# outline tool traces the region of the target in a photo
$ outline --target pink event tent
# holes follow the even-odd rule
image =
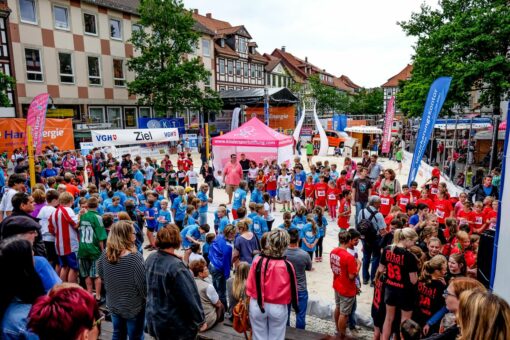
[[[212,145],[213,163],[216,174],[223,169],[225,164],[230,160],[230,155],[244,153],[248,159],[256,161],[257,163],[262,162],[266,159],[270,161],[276,159],[279,164],[290,161],[293,156],[293,146],[294,142],[292,137],[278,132],[267,126],[258,119],[254,117],[240,127],[225,134],[212,138]]]

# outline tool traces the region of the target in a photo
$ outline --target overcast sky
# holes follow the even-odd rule
[[[276,48],[286,45],[287,51],[302,59],[306,56],[310,62],[337,76],[344,74],[350,77],[358,85],[366,87],[376,87],[381,85],[411,62],[413,39],[406,36],[396,22],[410,19],[411,12],[417,12],[424,0],[356,0],[352,1],[342,0],[229,0],[184,0],[185,7],[199,9],[200,14],[211,12],[214,18],[230,22],[233,26],[244,25],[258,45],[258,50],[261,54],[270,53]],[[426,3],[435,7],[438,0],[425,0]]]

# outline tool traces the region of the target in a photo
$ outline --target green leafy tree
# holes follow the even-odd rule
[[[160,114],[166,115],[169,111],[176,112],[181,111],[187,108],[206,111],[220,109],[222,104],[217,93],[209,89],[201,90],[199,84],[207,81],[211,75],[205,68],[198,57],[190,57],[198,43],[200,34],[193,30],[194,21],[190,12],[185,9],[181,0],[142,0],[139,7],[140,23],[145,29],[134,31],[131,40],[132,44],[139,55],[128,60],[128,68],[136,74],[135,80],[128,83],[128,92],[139,96],[139,104],[152,106]]]
[[[317,103],[317,111],[324,114],[325,113],[334,111],[341,112],[345,112],[349,105],[349,99],[347,95],[337,90],[333,87],[323,84],[318,75],[313,75],[308,78],[309,82],[311,95],[316,99]]]
[[[383,93],[382,89],[378,88],[371,89],[362,89],[357,93],[350,96],[349,97],[350,100],[348,112],[355,115],[358,114],[379,114],[383,113]]]
[[[449,93],[443,109],[444,113],[452,113],[467,105],[471,91],[477,90],[481,93],[480,104],[493,107],[493,114],[499,114],[500,102],[510,93],[510,62],[508,57],[510,42],[510,6],[506,0],[439,0],[439,9],[433,9],[429,6],[423,4],[419,13],[413,13],[410,20],[399,23],[406,34],[417,38],[413,60],[413,71],[411,79],[402,83],[397,98],[399,107],[410,116],[421,116],[429,87],[435,78],[442,76],[452,76],[453,78]]]
[[[15,84],[15,79],[1,72],[0,73],[0,106],[3,107],[8,107],[12,106],[12,104],[9,99],[7,95],[7,91],[11,89],[12,89]]]

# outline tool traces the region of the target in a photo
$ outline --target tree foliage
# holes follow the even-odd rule
[[[357,93],[350,96],[349,97],[350,100],[348,112],[355,115],[358,114],[379,114],[383,113],[383,91],[379,88],[367,89],[362,89]]]
[[[316,99],[317,103],[317,111],[324,114],[324,113],[336,111],[337,112],[344,112],[348,109],[349,103],[349,99],[347,95],[338,91],[333,87],[323,84],[318,75],[313,75],[308,78],[311,92],[312,96]]]
[[[129,93],[140,96],[139,104],[153,106],[157,112],[162,113],[182,111],[187,108],[198,110],[217,110],[221,108],[221,101],[216,92],[209,89],[201,90],[199,84],[207,81],[211,75],[205,68],[198,57],[190,57],[198,43],[200,34],[193,29],[194,21],[190,12],[185,9],[181,0],[142,0],[139,7],[140,23],[144,29],[133,32],[131,41],[138,55],[128,60],[128,68],[136,74],[135,80],[128,83]]]
[[[9,99],[7,92],[8,90],[12,89],[15,84],[15,79],[7,75],[2,72],[0,72],[0,106],[3,107],[8,107],[12,106],[12,104]]]
[[[452,76],[453,80],[443,110],[449,113],[457,111],[461,107],[468,104],[470,91],[479,90],[481,94],[480,104],[493,107],[494,113],[499,113],[500,101],[507,97],[510,91],[510,62],[508,57],[510,42],[510,7],[507,0],[439,0],[439,9],[433,9],[429,6],[423,4],[419,13],[413,13],[410,20],[398,23],[406,34],[417,38],[413,60],[412,79],[401,83],[401,91],[396,95],[401,110],[411,116],[421,116],[429,87],[434,80],[441,76]]]

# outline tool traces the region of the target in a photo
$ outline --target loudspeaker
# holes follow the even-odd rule
[[[487,230],[481,235],[480,239],[477,260],[477,279],[487,288],[489,288],[492,267],[493,255],[495,236],[495,230]]]

